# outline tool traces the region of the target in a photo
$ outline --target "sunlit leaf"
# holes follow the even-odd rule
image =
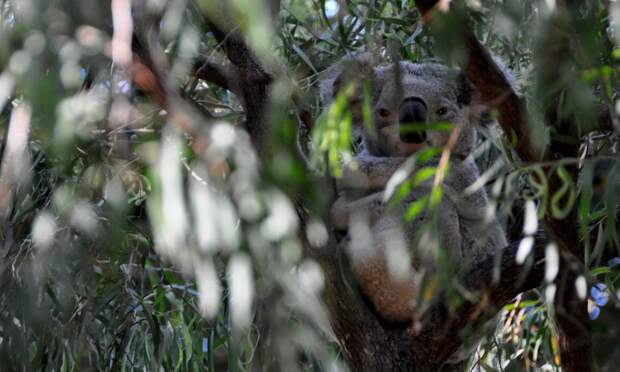
[[[515,259],[518,264],[523,264],[531,252],[532,249],[534,245],[534,238],[531,236],[526,236],[520,241]]]
[[[560,266],[560,258],[558,248],[556,244],[551,243],[546,246],[545,251],[545,280],[549,283],[553,282],[559,272]]]
[[[410,204],[405,214],[405,217],[408,222],[412,221],[422,213],[426,208],[429,200],[428,196],[426,196],[416,200]]]
[[[532,200],[527,200],[525,203],[525,209],[523,229],[523,233],[526,235],[531,235],[535,234],[538,228],[537,208],[535,202]]]

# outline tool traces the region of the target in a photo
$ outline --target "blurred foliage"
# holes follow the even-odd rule
[[[315,118],[321,112],[316,85],[322,71],[348,53],[371,51],[385,62],[403,59],[418,61],[441,57],[448,61],[459,60],[455,40],[435,40],[423,26],[413,0],[284,0],[272,20],[266,2],[253,0],[226,2],[260,59],[283,73],[274,84],[270,122],[269,155],[261,166],[239,124],[244,120],[242,102],[231,92],[192,76],[192,59],[202,55],[222,61],[223,54],[204,17],[219,1],[147,0],[132,2],[158,22],[165,67],[188,107],[169,115],[131,81],[124,65],[113,59],[114,24],[111,10],[131,1],[0,0],[0,132],[5,150],[10,120],[19,106],[31,108],[29,148],[19,164],[13,207],[0,231],[3,252],[0,261],[0,369],[20,371],[151,370],[155,371],[344,370],[344,364],[319,297],[325,279],[316,263],[303,258],[293,198],[309,184],[309,176],[294,149],[297,121],[286,92],[297,92]],[[561,219],[578,207],[580,237],[585,241],[586,283],[591,303],[594,339],[606,345],[595,349],[600,366],[613,366],[620,357],[620,350],[606,339],[606,333],[617,335],[620,294],[618,261],[603,258],[620,253],[616,216],[618,189],[617,134],[588,133],[579,159],[561,159],[551,165],[563,183],[559,193],[550,196],[542,164],[523,164],[514,158],[511,135],[482,137],[477,158],[500,216],[510,222],[513,204],[535,199],[533,224],[547,212]],[[478,38],[513,70],[531,108],[533,129],[541,141],[557,135],[541,127],[543,102],[550,92],[565,88],[564,114],[579,114],[584,132],[593,116],[585,103],[598,100],[618,120],[617,103],[620,7],[616,2],[594,1],[577,9],[590,20],[572,25],[580,36],[576,61],[556,61],[563,72],[558,87],[532,85],[533,69],[554,1],[465,1]],[[547,284],[507,305],[470,360],[471,370],[558,370],[558,344]],[[336,174],[343,151],[349,151],[351,117],[344,96],[318,121],[314,141]],[[309,240],[325,245],[328,228],[315,219],[306,227]],[[326,190],[304,190],[318,210],[325,209]],[[580,163],[579,179],[573,179],[563,166]],[[458,22],[447,24],[445,35],[458,35]]]

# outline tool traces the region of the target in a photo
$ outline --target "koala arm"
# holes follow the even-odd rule
[[[341,230],[345,230],[348,228],[350,220],[352,214],[356,213],[365,213],[371,226],[381,217],[385,208],[382,201],[383,197],[382,192],[376,192],[369,195],[356,199],[349,198],[345,195],[339,196],[332,206],[330,213],[331,215],[332,221],[337,229]]]
[[[337,229],[346,229],[351,215],[356,212],[362,212],[367,214],[371,224],[375,223],[382,215],[385,209],[383,190],[394,173],[407,159],[402,157],[377,157],[370,155],[363,150],[355,159],[355,166],[346,163],[343,170],[343,177],[338,181],[339,197],[331,207],[331,217]],[[359,190],[380,190],[361,197],[355,197],[350,195],[359,194]]]
[[[344,189],[383,189],[386,185],[396,170],[408,159],[404,157],[378,157],[370,155],[365,152],[363,152],[353,159],[356,164],[345,164],[343,171],[343,176],[340,181],[340,187]]]
[[[443,201],[439,207],[440,219],[440,228],[441,240],[444,248],[450,256],[455,256],[459,259],[464,257],[463,246],[463,237],[461,233],[462,223],[457,208],[451,201]]]

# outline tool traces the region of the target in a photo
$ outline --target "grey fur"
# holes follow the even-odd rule
[[[333,221],[338,228],[349,229],[351,241],[348,247],[352,264],[362,290],[375,306],[377,312],[387,320],[399,321],[414,318],[421,272],[432,270],[440,246],[460,260],[476,261],[493,250],[504,248],[507,244],[504,231],[492,211],[484,188],[466,195],[462,192],[479,178],[478,168],[470,155],[476,142],[476,126],[483,125],[488,121],[485,107],[477,103],[477,94],[458,71],[437,63],[415,63],[407,62],[375,67],[370,57],[364,55],[357,59],[349,58],[329,70],[321,84],[321,96],[324,104],[330,104],[344,82],[372,80],[373,86],[374,131],[361,123],[360,107],[354,106],[361,100],[352,98],[357,135],[363,138],[363,149],[355,158],[356,167],[345,166],[344,176],[339,182],[339,198],[332,207]],[[428,109],[428,122],[449,122],[459,129],[460,134],[452,150],[451,170],[443,182],[444,197],[435,210],[435,216],[425,211],[410,223],[403,223],[402,216],[408,204],[427,195],[432,187],[432,179],[416,187],[397,208],[387,208],[383,189],[398,169],[400,175],[412,170],[404,159],[427,145],[441,147],[448,143],[450,132],[427,131],[426,144],[414,145],[402,142],[399,136],[398,109],[403,99],[411,97],[422,100]],[[393,250],[403,246],[408,247],[412,245],[419,247],[408,271],[394,274]],[[431,218],[436,218],[440,231],[435,237],[422,229]],[[355,224],[363,220],[370,232],[369,237]],[[437,160],[432,160],[429,165],[437,165]]]

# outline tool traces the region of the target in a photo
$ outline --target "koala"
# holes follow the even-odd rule
[[[459,259],[474,262],[494,250],[508,246],[502,226],[494,216],[484,189],[469,190],[470,186],[479,178],[479,171],[471,154],[476,143],[476,126],[487,125],[490,120],[485,107],[478,104],[475,90],[459,71],[438,63],[420,63],[404,62],[377,67],[371,57],[364,55],[345,59],[330,69],[320,84],[322,102],[327,106],[345,84],[354,84],[356,89],[349,98],[354,120],[354,136],[361,140],[360,150],[353,160],[354,166],[345,166],[342,179],[338,181],[338,198],[330,210],[335,227],[348,232],[347,239],[352,268],[363,294],[373,305],[376,312],[383,320],[399,322],[413,319],[422,277],[425,271],[432,271],[440,246],[450,255]],[[442,184],[444,197],[432,211],[426,210],[409,223],[404,222],[403,216],[407,205],[428,195],[433,186],[433,180],[429,180],[413,188],[403,202],[393,208],[389,208],[384,189],[396,173],[405,174],[410,165],[407,157],[429,146],[436,147],[450,146],[450,169]],[[363,122],[361,112],[361,87],[367,83],[371,84],[373,118],[371,127]],[[433,129],[410,130],[410,124],[421,125],[446,121],[454,126],[450,132]],[[432,220],[440,230],[434,234],[427,228]],[[409,246],[416,246],[414,258],[409,258]],[[437,165],[440,160],[434,159],[424,165]]]

